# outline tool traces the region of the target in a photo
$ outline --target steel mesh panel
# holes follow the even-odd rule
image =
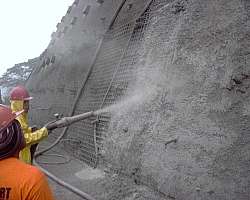
[[[101,104],[102,101],[106,93],[113,75],[115,69],[120,62],[121,58],[124,53],[128,41],[132,33],[134,25],[134,21],[133,23],[129,23],[113,29],[108,32],[105,37],[98,58],[97,58],[91,74],[85,87],[82,95],[78,104],[77,103],[75,114],[92,110],[97,110]],[[102,136],[98,133],[94,138],[94,127],[97,126],[91,122],[96,119],[94,118],[85,120],[85,121],[74,125],[67,131],[83,142],[74,151],[78,153],[73,154],[85,161],[91,165],[96,165],[97,159],[96,151],[97,144],[101,144]],[[101,124],[96,127],[102,131],[103,127]],[[66,149],[69,145],[66,145]],[[106,127],[106,124],[103,126]]]
[[[130,21],[134,21],[139,18],[142,13],[145,9],[145,7],[149,4],[147,3],[151,1],[149,0],[143,0],[139,1],[133,0],[126,0],[126,1],[115,22],[114,21],[114,26],[120,26],[121,24],[125,24],[129,22]]]
[[[105,36],[99,55],[96,60],[91,74],[84,89],[84,91],[76,107],[75,114],[91,110],[95,110],[112,104],[123,96],[127,88],[135,79],[135,75],[136,65],[141,55],[142,49],[143,47],[144,33],[147,28],[149,21],[151,9],[149,7],[139,19],[121,25],[116,23],[113,27]],[[91,165],[96,166],[98,159],[98,153],[107,132],[110,119],[110,116],[106,115],[99,115],[97,123],[92,123],[96,118],[86,120],[82,123],[79,123],[70,127],[69,131],[67,132],[82,141],[87,140],[79,145],[74,146],[73,152],[78,152],[73,154]],[[64,147],[70,151],[72,151],[72,145],[68,144]]]
[[[141,17],[137,20],[135,25],[131,36],[125,51],[119,65],[114,71],[113,78],[110,83],[108,90],[104,98],[101,103],[101,107],[105,107],[113,104],[125,95],[126,92],[129,85],[133,85],[134,81],[136,81],[136,72],[137,64],[141,56],[143,49],[144,33],[147,28],[149,20],[149,14],[150,10],[148,8]],[[109,120],[109,116],[101,115],[97,124],[94,131],[96,132],[97,140],[97,144],[101,149],[102,140],[104,140],[108,130]]]

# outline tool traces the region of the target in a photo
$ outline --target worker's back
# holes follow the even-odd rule
[[[53,200],[53,197],[45,176],[40,170],[33,166],[24,163],[16,158],[12,157],[0,161],[0,200]]]

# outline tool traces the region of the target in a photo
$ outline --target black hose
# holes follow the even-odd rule
[[[40,164],[47,164],[51,165],[58,164],[65,164],[70,162],[71,160],[69,156],[65,156],[61,154],[59,154],[55,152],[56,153],[50,154],[45,154],[46,157],[47,156],[52,156],[64,158],[66,160],[59,162],[50,162],[38,161],[39,160],[35,161]],[[61,142],[69,141],[73,141],[78,143],[79,141],[79,140],[72,138],[68,138],[66,139],[62,139],[58,142],[62,143]],[[39,156],[42,155],[44,155],[44,153],[42,153],[40,152]],[[38,156],[39,151],[37,154]]]

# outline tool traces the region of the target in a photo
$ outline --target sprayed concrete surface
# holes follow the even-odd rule
[[[128,92],[126,97],[116,105],[102,110],[112,112],[112,120],[105,145],[103,157],[107,165],[132,178],[139,185],[146,185],[159,192],[178,200],[211,199],[236,199],[245,200],[250,199],[250,144],[250,110],[250,70],[249,66],[250,38],[249,1],[231,0],[208,1],[194,0],[182,1],[170,1],[158,10],[158,15],[153,17],[144,39],[144,49],[140,52],[141,58],[137,65],[137,79]]]

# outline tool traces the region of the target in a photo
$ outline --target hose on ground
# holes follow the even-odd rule
[[[65,159],[64,161],[54,162],[56,161],[52,162],[40,161],[36,160],[37,163],[42,164],[54,165],[57,164],[65,164],[70,162],[71,160],[69,156],[67,156],[60,154],[56,153],[56,152],[52,154],[44,154],[44,152],[42,151],[40,152],[38,152],[37,155],[39,154],[39,156],[43,155],[53,157],[51,156]],[[79,140],[71,138],[66,138],[68,139],[62,139],[58,142],[61,143],[66,141],[77,142],[78,144]],[[48,149],[48,148],[49,147],[45,148]]]
[[[34,165],[38,166],[44,174],[45,174],[51,179],[60,185],[64,187],[75,194],[79,196],[85,200],[95,200],[95,199],[86,193],[82,191],[68,183],[67,183],[62,180],[45,169],[41,166],[40,166],[36,160],[39,156],[40,156],[45,152],[49,151],[51,149],[60,142],[60,141],[64,135],[64,132],[63,132],[54,143],[47,148],[43,150],[36,153],[33,161]]]
[[[40,164],[46,164],[53,165],[64,164],[69,163],[71,159],[70,158],[69,156],[65,156],[60,154],[45,154],[46,156],[47,158],[47,156],[52,157],[56,157],[66,159],[62,161],[56,161],[58,162],[54,161],[55,162],[47,161],[48,162],[44,161],[37,161],[39,160],[35,161]]]
[[[66,188],[75,194],[86,200],[95,200],[95,199],[86,193],[78,189],[70,184],[67,183],[63,181],[45,169],[40,166],[35,160],[35,158],[33,162],[33,163],[41,169],[41,171],[54,181],[60,185]]]

